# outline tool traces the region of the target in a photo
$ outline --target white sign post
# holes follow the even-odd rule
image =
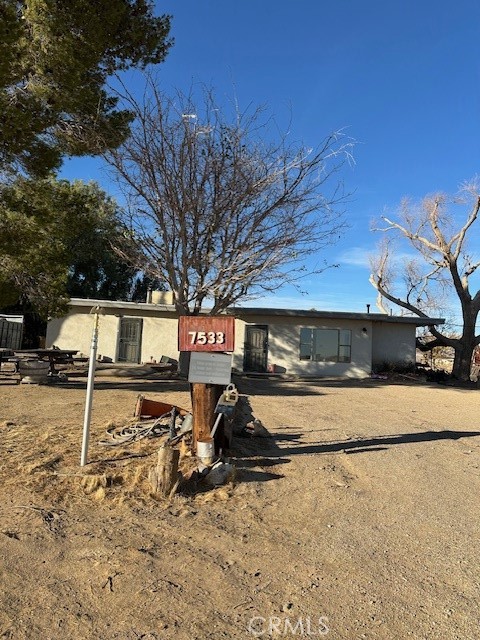
[[[98,313],[100,308],[97,306],[92,309],[91,313],[94,312],[94,325],[93,329],[89,364],[85,410],[84,416],[83,435],[80,466],[84,466],[87,462],[91,414],[92,406],[94,383],[94,379],[96,364],[96,358],[98,338],[98,331],[99,315]]]

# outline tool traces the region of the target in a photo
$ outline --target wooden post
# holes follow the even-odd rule
[[[149,479],[155,493],[165,497],[171,497],[175,492],[179,482],[178,463],[179,463],[180,451],[167,445],[160,448],[158,454],[157,465],[150,470]]]
[[[193,316],[179,316],[178,331],[178,348],[181,354],[186,351],[191,355],[189,365],[188,378],[191,383],[191,390],[193,421],[193,448],[196,452],[196,443],[200,440],[209,439],[214,422],[216,405],[221,393],[220,383],[226,378],[225,365],[231,370],[231,354],[234,350],[235,326],[235,320],[233,316],[207,316],[203,315]],[[192,352],[198,352],[195,356],[201,356],[203,351],[208,358],[195,358],[192,372]],[[213,366],[211,372],[209,368],[212,362],[219,364],[218,371]]]
[[[215,412],[218,396],[218,386],[213,384],[197,383],[192,383],[192,398],[193,420],[193,437],[194,447],[196,447],[196,442],[210,437],[211,431],[215,418]]]

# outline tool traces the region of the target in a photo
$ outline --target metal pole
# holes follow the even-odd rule
[[[210,436],[212,438],[214,438],[216,432],[221,419],[223,414],[221,413],[219,413],[216,419],[212,430]]]
[[[87,385],[86,400],[84,417],[83,434],[81,456],[80,465],[84,466],[87,462],[90,425],[92,405],[94,384],[94,379],[96,363],[96,358],[98,338],[98,330],[99,316],[98,314],[99,308],[98,306],[91,310],[95,312],[94,319],[94,325],[92,337]]]

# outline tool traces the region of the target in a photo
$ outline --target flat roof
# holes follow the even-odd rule
[[[441,318],[410,316],[399,316],[376,313],[364,313],[335,311],[283,309],[279,308],[245,307],[232,307],[227,310],[227,314],[240,317],[249,316],[301,317],[312,318],[324,318],[358,320],[374,322],[401,323],[422,326],[445,324],[445,319]],[[144,310],[153,311],[158,310],[176,313],[175,305],[103,300],[92,299],[72,298],[69,306],[78,307],[96,307],[139,311]]]
[[[300,317],[343,319],[359,320],[375,322],[394,322],[399,323],[414,324],[418,326],[438,324],[444,324],[445,319],[441,318],[437,318],[412,316],[398,316],[376,313],[366,313],[312,310],[301,310],[266,308],[246,308],[237,307],[228,311],[237,315],[262,315],[277,316]]]
[[[95,299],[71,298],[69,302],[69,306],[78,307],[91,307],[91,309],[98,307],[106,309],[111,309],[140,310],[144,309],[151,310],[158,310],[175,312],[175,306],[173,305],[148,303],[143,303],[122,301],[118,301]]]

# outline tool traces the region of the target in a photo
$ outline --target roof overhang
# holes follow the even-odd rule
[[[89,308],[93,309],[97,307],[100,309],[115,309],[136,311],[145,310],[153,311],[156,310],[169,311],[175,314],[175,306],[173,305],[148,303],[117,301],[94,299],[71,298],[69,302],[70,307],[75,307]]]
[[[297,317],[357,320],[364,321],[412,324],[418,326],[427,326],[441,324],[445,324],[445,319],[441,318],[410,316],[397,316],[385,314],[345,312],[313,310],[301,310],[266,308],[246,308],[236,307],[227,311],[239,317],[248,316],[274,316]]]
[[[423,326],[440,325],[445,323],[445,319],[441,318],[410,316],[397,316],[384,314],[331,311],[282,309],[276,308],[232,307],[225,313],[242,318],[251,316],[262,317],[283,317],[339,319],[365,321],[377,323],[394,323],[411,324],[417,326]],[[72,298],[69,303],[71,307],[114,309],[137,312],[143,310],[169,312],[176,315],[175,305],[103,300],[92,299]]]

